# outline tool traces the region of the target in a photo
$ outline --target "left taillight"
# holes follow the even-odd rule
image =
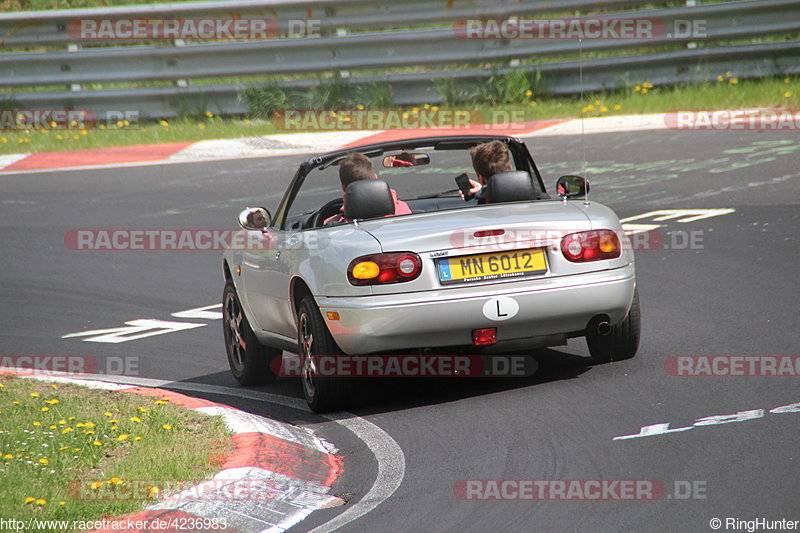
[[[620,257],[621,251],[620,242],[616,233],[611,230],[593,230],[584,232],[575,233],[564,236],[561,241],[561,247],[562,253],[568,261],[577,263],[608,259],[614,259]]]
[[[347,276],[350,283],[357,286],[387,284],[406,282],[416,279],[422,271],[422,262],[419,256],[412,252],[393,252],[387,253],[373,254],[359,257],[353,260],[348,267]]]

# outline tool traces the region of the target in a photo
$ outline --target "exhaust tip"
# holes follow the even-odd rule
[[[597,330],[598,334],[605,336],[610,334],[611,332],[611,327],[608,321],[600,321],[597,325]]]

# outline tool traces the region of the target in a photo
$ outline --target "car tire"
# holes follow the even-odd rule
[[[629,359],[635,356],[639,346],[641,322],[638,292],[635,288],[631,307],[628,314],[623,321],[611,328],[611,332],[607,335],[601,335],[595,332],[590,332],[585,336],[591,357],[592,363],[604,363]]]
[[[314,412],[323,413],[342,409],[347,405],[350,399],[352,388],[352,378],[339,376],[319,377],[317,370],[320,356],[339,356],[343,353],[334,340],[322,318],[321,314],[313,296],[307,295],[301,299],[297,309],[298,337],[298,346],[300,350],[301,366],[301,381],[304,395],[309,406]]]
[[[233,282],[228,281],[225,286],[223,294],[223,329],[227,355],[231,371],[238,383],[245,386],[266,384],[274,380],[276,375],[273,369],[273,360],[281,357],[282,351],[278,349],[265,346],[260,343],[253,332],[244,313]]]

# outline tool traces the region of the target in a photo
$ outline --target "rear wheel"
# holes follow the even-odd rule
[[[298,307],[298,344],[300,349],[301,365],[301,381],[305,398],[310,408],[316,412],[327,412],[341,409],[346,406],[350,398],[352,387],[352,379],[340,376],[320,376],[319,369],[320,356],[341,356],[342,352],[331,335],[312,296],[307,294],[301,301]]]
[[[637,352],[640,339],[640,332],[641,322],[639,303],[638,290],[635,289],[632,304],[628,314],[622,322],[611,328],[611,332],[607,335],[601,335],[596,332],[588,332],[586,339],[592,362],[603,363],[625,360],[634,357]]]
[[[239,383],[246,386],[263,384],[273,381],[276,377],[271,365],[275,358],[281,356],[281,350],[265,346],[258,341],[249,324],[241,306],[234,284],[230,281],[225,284],[223,295],[223,328],[227,355],[232,374]]]

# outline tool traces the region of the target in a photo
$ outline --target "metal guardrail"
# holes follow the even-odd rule
[[[396,104],[438,103],[443,99],[434,88],[435,80],[454,78],[460,85],[479,84],[492,74],[522,69],[539,69],[543,82],[540,92],[571,95],[580,91],[578,61],[519,63],[530,58],[566,57],[615,51],[634,51],[692,42],[701,39],[665,34],[648,41],[618,40],[599,41],[555,40],[483,40],[458,38],[451,23],[478,14],[489,16],[529,15],[571,9],[630,7],[643,2],[580,0],[554,0],[548,3],[507,1],[491,4],[476,0],[432,4],[414,0],[379,7],[356,0],[334,2],[323,0],[230,1],[51,12],[46,23],[62,24],[77,17],[156,17],[218,15],[227,9],[254,9],[304,17],[325,9],[324,28],[347,28],[348,35],[166,46],[125,46],[49,52],[16,52],[0,54],[0,87],[69,86],[100,83],[145,82],[284,74],[328,73],[334,71],[385,70],[385,74],[354,74],[345,81],[350,85],[380,81],[392,85]],[[725,45],[583,59],[583,89],[589,91],[615,88],[642,81],[665,84],[714,79],[720,72],[733,71],[741,78],[799,73],[800,40],[731,46]],[[206,109],[222,114],[247,112],[247,106],[237,97],[244,84],[228,83],[204,85],[139,87],[71,91],[65,90],[4,93],[26,107],[90,109],[102,116],[105,110],[138,109],[141,116],[166,117]],[[703,44],[756,38],[771,35],[788,35],[800,33],[800,2],[793,0],[745,0],[684,7],[641,10],[596,15],[591,18],[649,17],[658,19],[671,29],[677,21],[705,20]],[[401,19],[403,25],[449,22],[451,26],[428,29],[373,31],[349,34],[352,29],[389,28]],[[0,15],[0,32],[31,18],[31,13]],[[494,70],[479,68],[435,69],[439,66],[484,64],[490,62],[520,65]],[[277,82],[284,89],[311,88],[320,81],[309,78]],[[426,71],[402,72],[410,67],[427,67]],[[17,34],[17,43],[22,42],[31,31]]]
[[[450,23],[469,17],[485,17],[536,16],[549,13],[632,8],[663,3],[667,0],[557,0],[529,2],[514,0],[460,0],[454,2],[423,0],[399,0],[395,2],[376,3],[363,0],[230,0],[226,1],[191,2],[167,4],[27,12],[0,14],[0,42],[4,48],[12,48],[67,45],[71,41],[67,29],[68,21],[86,18],[120,19],[129,18],[267,17],[277,19],[282,31],[286,31],[286,20],[320,19],[320,29],[325,33],[335,33],[337,29],[354,30],[379,29]]]

